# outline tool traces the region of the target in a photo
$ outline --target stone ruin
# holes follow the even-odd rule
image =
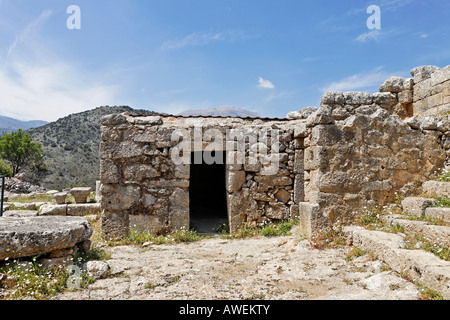
[[[287,119],[256,118],[157,116],[141,116],[124,113],[106,116],[101,119],[101,144],[100,148],[101,172],[102,236],[106,239],[119,239],[127,236],[132,228],[163,234],[192,226],[193,222],[213,217],[220,221],[227,220],[231,232],[244,225],[255,226],[299,216],[301,231],[309,236],[323,232],[337,222],[351,222],[363,207],[373,205],[381,206],[394,202],[396,192],[411,193],[428,180],[448,163],[450,152],[450,66],[441,69],[433,66],[422,66],[411,70],[412,78],[390,77],[380,87],[380,92],[371,94],[366,92],[327,92],[322,96],[320,108],[290,113]]]

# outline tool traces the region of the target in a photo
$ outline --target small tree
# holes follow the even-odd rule
[[[33,141],[30,135],[20,129],[15,132],[9,134],[3,131],[3,136],[0,137],[0,157],[9,162],[12,168],[12,176],[14,176],[20,172],[23,168],[30,164],[38,162],[42,160],[42,148],[41,144]]]

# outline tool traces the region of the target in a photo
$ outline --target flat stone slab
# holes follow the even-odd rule
[[[37,216],[38,214],[38,212],[33,210],[9,210],[3,213],[3,217],[28,217]]]
[[[88,240],[92,234],[92,228],[86,219],[78,217],[43,216],[45,217],[0,217],[0,260],[4,260],[8,258],[30,257],[51,252],[62,249],[72,248],[77,244]]]

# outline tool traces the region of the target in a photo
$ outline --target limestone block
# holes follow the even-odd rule
[[[342,136],[341,134],[342,132],[337,126],[333,125],[317,125],[312,129],[311,136],[311,144],[314,145],[330,146],[335,144],[341,140]]]
[[[129,214],[122,212],[118,213],[114,213],[104,210],[102,214],[102,223],[101,228],[102,234],[102,238],[106,240],[119,240],[123,238],[128,236],[130,231],[130,225]]]
[[[188,207],[189,207],[189,193],[188,189],[184,189],[178,188],[174,190],[170,198],[171,205],[175,206]]]
[[[114,114],[103,116],[101,119],[101,125],[107,126],[111,126],[121,124],[127,123],[127,118],[125,114],[123,113],[121,114]]]
[[[380,105],[382,104],[393,105],[397,103],[397,96],[394,94],[390,92],[377,92],[372,94],[373,102],[374,103]],[[407,91],[406,91],[404,92],[409,92]]]
[[[432,85],[435,86],[444,82],[450,80],[450,66],[446,66],[446,67],[441,69],[437,71],[432,73],[431,76]]]
[[[435,195],[439,197],[450,197],[450,182],[431,181],[427,181],[423,183],[422,187],[423,191],[430,194],[431,195]]]
[[[284,203],[287,203],[290,199],[291,201],[291,196],[290,192],[289,192],[284,189],[279,189],[274,195],[276,199]]]
[[[368,105],[372,104],[373,100],[373,99],[370,93],[366,92],[343,92],[345,103],[347,105]]]
[[[330,91],[324,93],[321,98],[321,105],[333,105],[344,104],[345,102],[344,94],[342,92],[334,91]]]
[[[450,223],[450,208],[440,207],[427,207],[425,211],[425,217],[430,218],[432,218],[442,220],[446,223]]]
[[[298,203],[306,201],[305,200],[305,196],[304,175],[302,174],[296,174],[295,177],[294,184],[294,188],[293,197],[294,203],[298,204]]]
[[[92,188],[88,187],[78,187],[76,188],[72,188],[70,191],[71,195],[75,198],[75,202],[78,204],[81,203],[85,203],[87,202],[87,198],[90,194],[92,192]]]
[[[101,161],[100,166],[100,175],[102,183],[106,183],[111,184],[119,183],[120,175],[119,169],[116,164],[112,161],[106,159]]]
[[[318,234],[322,231],[327,228],[329,224],[327,218],[323,216],[321,208],[318,204],[312,204],[308,202],[299,203],[300,230],[301,233],[308,237],[311,237]]]
[[[266,205],[265,210],[265,216],[271,219],[276,219],[281,220],[288,216],[288,209],[284,204],[276,202],[270,202]]]
[[[440,70],[440,68],[435,66],[427,65],[429,66],[423,66],[415,67],[415,68],[411,70],[411,74],[414,78],[414,83],[416,84],[425,80],[431,78],[432,74]]]
[[[406,104],[414,102],[413,101],[413,95],[411,90],[408,90],[398,93],[398,102],[402,104]]]
[[[431,206],[433,204],[433,200],[428,198],[418,197],[408,197],[403,200],[402,200],[401,204],[404,211],[410,214],[420,217],[424,215],[425,211],[426,208]]]
[[[54,199],[57,205],[61,205],[66,203],[67,192],[61,192],[53,195],[53,199]]]
[[[66,216],[67,214],[67,204],[63,204],[65,205],[45,205],[41,206],[39,212],[39,216]]]
[[[84,204],[71,204],[67,205],[67,215],[70,216],[79,216],[96,215],[102,212],[101,204],[99,203],[86,203]]]
[[[334,123],[334,120],[332,116],[331,110],[328,109],[323,107],[320,107],[317,111],[310,115],[307,119],[306,126],[308,127],[312,127],[321,124],[330,124]]]
[[[61,217],[56,216],[52,217],[10,217],[0,219],[0,260],[7,258],[29,257],[49,253],[59,249],[72,248],[78,243],[88,240],[92,234],[92,228],[86,219],[77,217]]]
[[[412,79],[406,79],[402,77],[394,76],[392,76],[383,82],[380,86],[379,91],[381,92],[385,92],[398,93],[403,91],[412,89]]]
[[[130,118],[128,122],[133,123],[139,125],[158,125],[162,124],[162,121],[161,116],[152,116],[148,115],[150,116],[141,116],[137,117],[135,116]]]
[[[160,176],[161,174],[153,166],[146,164],[134,163],[130,163],[125,165],[123,169],[123,174],[125,181],[139,183],[146,179],[152,179]]]
[[[246,181],[245,171],[229,171],[227,175],[226,183],[226,187],[227,191],[231,193],[240,190]]]
[[[306,107],[308,108],[304,108],[298,111],[293,111],[288,113],[287,118],[290,119],[305,119],[310,115],[316,111],[317,111],[317,108],[315,107]]]
[[[38,216],[38,211],[32,210],[8,210],[3,213],[2,217],[25,217]]]
[[[308,134],[307,125],[306,127],[306,122],[302,122],[297,124],[296,125],[294,129],[294,138],[303,138],[307,136]]]
[[[138,205],[140,200],[140,187],[135,185],[119,186],[114,185],[104,184],[102,188],[102,208],[105,209],[117,212],[130,209]]]
[[[108,264],[106,262],[102,261],[88,261],[83,265],[83,269],[87,270],[87,274],[95,279],[103,279],[107,277],[109,273],[110,268]]]

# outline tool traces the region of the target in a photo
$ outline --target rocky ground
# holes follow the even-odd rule
[[[412,283],[402,278],[383,263],[367,254],[347,260],[351,247],[343,247],[321,250],[313,248],[308,240],[301,240],[298,231],[294,229],[291,236],[269,238],[261,237],[246,239],[225,239],[217,237],[188,244],[139,246],[121,246],[108,248],[111,252],[111,258],[107,262],[110,268],[110,274],[104,279],[97,280],[86,289],[63,293],[53,298],[62,300],[89,299],[137,300],[142,299],[184,299],[199,300],[210,299],[233,300],[252,299],[291,300],[314,299],[355,299],[359,300],[388,299],[396,300],[409,299],[421,299],[420,290]]]

